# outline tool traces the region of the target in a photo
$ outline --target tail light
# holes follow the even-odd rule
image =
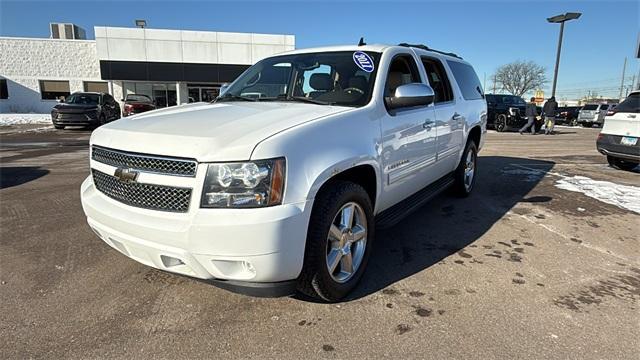
[[[130,104],[125,104],[124,107],[125,111],[131,111],[133,110],[133,106]]]

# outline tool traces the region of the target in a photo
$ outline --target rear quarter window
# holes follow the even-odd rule
[[[465,100],[483,99],[484,95],[481,84],[474,70],[470,65],[456,61],[448,60],[447,62],[460,89]]]
[[[614,108],[615,111],[620,112],[636,113],[640,113],[640,92],[638,93],[634,93],[630,95],[622,102]]]

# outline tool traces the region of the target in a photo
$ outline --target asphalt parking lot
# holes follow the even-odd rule
[[[0,198],[0,350],[3,358],[379,358],[473,358],[638,359],[640,318],[640,214],[557,186],[559,181],[577,176],[629,186],[639,186],[640,174],[611,169],[594,147],[598,129],[560,128],[556,136],[522,136],[517,133],[490,133],[480,156],[478,185],[470,199],[458,199],[443,194],[393,228],[380,233],[364,279],[351,298],[340,304],[319,304],[296,298],[260,299],[234,294],[190,279],[151,269],[124,257],[100,241],[86,225],[79,199],[79,186],[88,173],[88,130],[6,129],[0,135],[1,181]]]

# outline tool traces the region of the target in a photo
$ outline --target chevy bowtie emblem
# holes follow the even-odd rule
[[[136,182],[139,173],[128,168],[122,168],[120,167],[115,170],[114,176],[120,180],[122,182],[128,183],[132,182]]]

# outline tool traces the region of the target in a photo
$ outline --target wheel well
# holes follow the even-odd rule
[[[476,146],[480,146],[481,135],[481,131],[479,126],[476,126],[470,130],[468,137],[468,141],[471,140],[472,140],[475,142]]]
[[[364,188],[371,200],[372,205],[375,205],[377,190],[377,179],[375,169],[370,165],[360,165],[341,172],[328,179],[321,187],[320,191],[327,186],[329,186],[332,182],[340,180],[352,182],[358,184]]]

